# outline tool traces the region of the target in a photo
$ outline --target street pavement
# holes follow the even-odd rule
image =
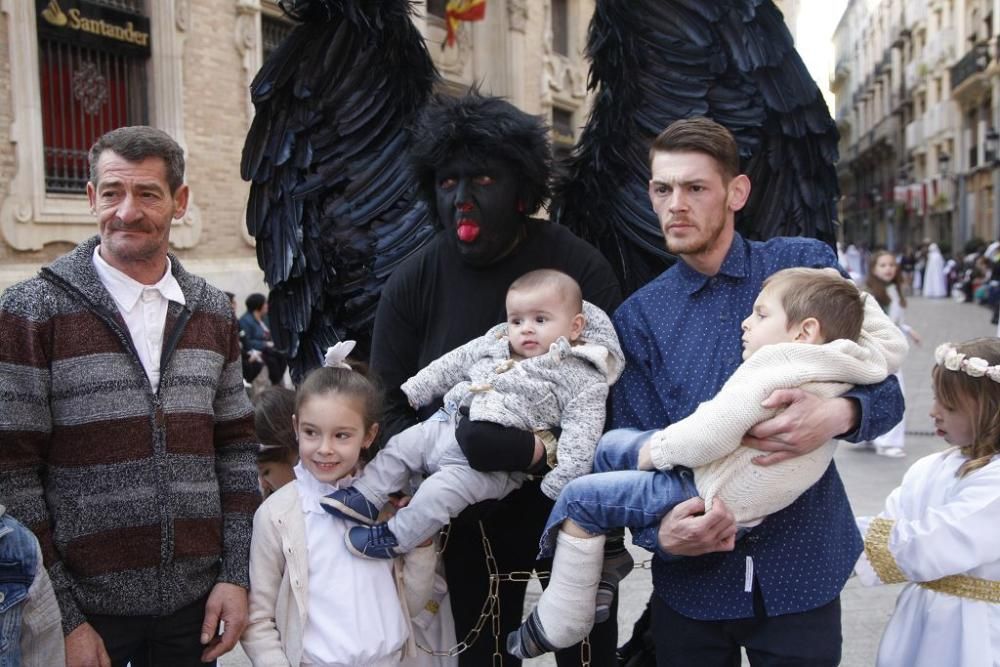
[[[934,437],[928,413],[933,401],[930,374],[935,346],[943,342],[958,342],[978,337],[995,335],[997,328],[989,323],[989,311],[973,304],[959,304],[949,299],[926,299],[915,297],[908,300],[907,320],[923,338],[923,346],[913,346],[903,366],[907,432],[905,458],[895,459],[877,456],[871,450],[858,450],[846,445],[840,447],[835,459],[857,516],[875,514],[880,510],[886,497],[898,484],[907,468],[915,461],[944,447],[944,442]],[[864,589],[852,577],[842,594],[843,648],[843,666],[860,667],[873,665],[882,631],[893,609],[901,584]],[[640,616],[652,591],[649,569],[638,568],[622,582],[619,614],[620,644],[629,638],[633,624]],[[238,648],[220,661],[221,667],[247,667],[250,663]],[[541,588],[534,581],[529,587],[526,608],[531,610]],[[554,667],[555,661],[549,656],[524,662],[533,667]],[[637,563],[646,563],[650,557],[648,553],[632,546],[632,551]],[[492,641],[492,637],[483,637],[480,641]]]

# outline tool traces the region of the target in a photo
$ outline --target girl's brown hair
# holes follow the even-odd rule
[[[332,367],[323,367],[313,370],[299,386],[295,402],[296,414],[304,402],[313,397],[331,393],[340,394],[357,400],[361,406],[361,415],[366,432],[381,419],[383,402],[382,391],[379,383],[369,372],[367,366],[358,362],[347,360],[352,368]],[[375,453],[374,446],[362,450],[362,456],[367,462]]]
[[[298,450],[296,436],[292,421],[296,403],[296,395],[294,391],[283,387],[268,387],[254,399],[255,414],[254,415],[255,431],[261,447],[257,455],[257,463],[277,462],[294,464],[297,458]]]
[[[884,311],[888,311],[891,300],[888,293],[888,285],[896,285],[900,306],[906,308],[906,302],[902,286],[902,277],[894,255],[885,249],[874,253],[870,259],[866,281],[866,290],[873,296]],[[888,282],[881,280],[874,275],[874,268],[879,258],[885,255],[892,257],[894,262],[897,266],[897,270],[893,279]]]
[[[952,371],[936,364],[932,371],[935,395],[940,404],[947,409],[967,412],[972,422],[972,443],[959,449],[968,459],[959,469],[958,476],[962,477],[986,465],[1000,450],[1000,384],[986,376],[972,377],[962,370]],[[992,366],[1000,364],[1000,338],[982,338],[955,345],[957,351],[970,357],[978,357],[984,359]]]

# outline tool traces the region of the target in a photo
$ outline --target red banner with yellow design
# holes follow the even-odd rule
[[[483,20],[485,16],[486,0],[448,0],[446,7],[446,20],[447,30],[446,45],[453,46],[456,40],[458,25],[460,21],[476,21]]]

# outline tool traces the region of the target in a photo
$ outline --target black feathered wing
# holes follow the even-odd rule
[[[599,247],[612,264],[628,294],[661,273],[672,262],[647,196],[649,146],[656,135],[676,119],[705,115],[730,128],[739,143],[744,172],[752,178],[750,201],[737,217],[737,229],[748,238],[763,239],[781,235],[815,237],[832,244],[835,240],[837,131],[819,90],[802,63],[779,10],[768,0],[598,0],[590,27],[587,52],[591,61],[590,84],[596,95],[590,118],[555,188],[554,217]]]
[[[256,114],[245,143],[241,167],[242,178],[252,181],[246,215],[249,234],[255,236],[258,260],[270,289],[270,325],[276,346],[287,353],[294,378],[321,364],[326,348],[342,339],[358,339],[360,356],[367,356],[375,308],[381,287],[394,268],[428,240],[434,231],[408,165],[406,128],[428,99],[438,76],[420,33],[410,20],[410,4],[405,0],[382,0],[362,3],[350,0],[303,0],[286,4],[289,14],[302,21],[262,66],[251,87]]]

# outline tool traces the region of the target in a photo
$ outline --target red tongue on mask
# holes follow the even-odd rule
[[[470,243],[476,240],[480,233],[480,226],[471,222],[461,222],[457,228],[457,235],[460,240],[464,242]]]

